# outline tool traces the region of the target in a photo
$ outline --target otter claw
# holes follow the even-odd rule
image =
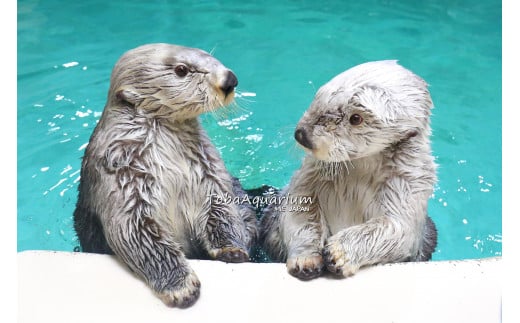
[[[302,257],[292,258],[287,261],[287,267],[288,271],[291,275],[296,277],[302,280],[308,280],[313,279],[320,276],[323,270],[323,260],[321,256],[311,256],[309,257]]]

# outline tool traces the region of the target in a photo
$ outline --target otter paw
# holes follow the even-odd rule
[[[249,256],[248,252],[241,248],[235,247],[226,247],[218,249],[214,249],[210,252],[210,256],[215,259],[226,262],[231,263],[238,263],[245,262],[249,261]]]
[[[298,257],[288,259],[286,264],[288,272],[292,275],[302,280],[309,280],[320,276],[323,270],[323,260],[321,254],[316,256]]]
[[[191,272],[184,280],[180,285],[174,288],[165,290],[157,293],[159,298],[169,307],[173,307],[186,308],[194,304],[198,298],[200,294],[200,282],[198,278],[194,272]]]
[[[334,274],[346,277],[350,276],[354,274],[359,270],[359,266],[352,262],[351,257],[347,253],[341,243],[337,241],[332,241],[327,244],[322,252],[324,260],[325,265],[328,271]]]

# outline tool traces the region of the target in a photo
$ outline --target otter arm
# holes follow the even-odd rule
[[[189,265],[179,245],[167,237],[169,237],[151,217],[141,217],[134,214],[127,214],[113,217],[106,223],[105,230],[108,242],[115,253],[120,258],[137,274],[143,278],[152,289],[167,305],[183,307],[191,304],[198,298],[200,283],[196,275]]]
[[[280,205],[280,224],[282,239],[286,249],[287,260],[286,265],[290,274],[304,280],[315,278],[320,275],[323,269],[323,260],[321,254],[325,240],[328,235],[327,225],[324,223],[325,219],[320,213],[320,210],[314,194],[300,190],[296,190],[287,196],[289,203]],[[313,203],[302,203],[297,200],[301,198],[311,198]],[[297,201],[292,201],[293,197]]]
[[[214,200],[212,200],[206,225],[207,240],[205,241],[207,250],[211,258],[221,260],[227,262],[245,262],[249,260],[248,246],[249,236],[243,220],[236,205],[232,203],[219,203]]]
[[[154,292],[169,306],[187,307],[196,300],[199,294],[200,286],[199,280],[189,265],[180,245],[175,241],[170,228],[160,220],[166,218],[162,192],[167,192],[159,186],[155,177],[150,173],[138,170],[148,168],[142,166],[141,160],[136,159],[122,163],[118,162],[122,156],[132,155],[126,151],[130,146],[120,147],[116,142],[111,150],[106,155],[106,163],[99,166],[100,176],[95,176],[99,181],[92,200],[96,201],[106,239],[111,249],[131,270],[144,279]]]
[[[323,226],[321,222],[321,217],[314,210],[306,211],[297,211],[298,205],[296,204],[288,204],[285,211],[282,211],[281,217],[283,232],[283,239],[287,248],[287,259],[302,257],[321,255],[321,251],[324,243],[323,230]]]
[[[349,227],[328,238],[323,254],[325,263],[329,271],[346,277],[356,273],[359,268],[366,265],[405,261],[410,260],[419,248],[424,222],[426,218],[427,201],[431,192],[427,191],[413,192],[409,182],[398,177],[387,180],[374,201],[379,207],[368,207],[367,212],[374,212],[379,209],[382,213],[378,214],[365,214],[366,222],[361,224]]]
[[[222,159],[219,158],[219,153],[213,145],[205,133],[200,136],[205,139],[201,140],[202,150],[202,154],[198,160],[204,171],[203,187],[210,188],[207,194],[210,203],[205,230],[206,236],[203,240],[204,246],[211,258],[229,262],[244,262],[249,260],[249,256],[248,249],[250,245],[251,238],[241,213],[237,204],[233,202],[234,194],[233,180],[226,168]],[[227,198],[231,198],[231,201],[226,201]],[[219,201],[219,198],[224,200]]]

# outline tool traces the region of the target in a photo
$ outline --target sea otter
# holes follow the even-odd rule
[[[219,203],[215,196],[236,195],[245,194],[238,181],[228,172],[220,155],[196,117],[203,113],[213,111],[233,102],[237,78],[233,72],[208,53],[199,49],[161,43],[144,45],[128,51],[122,55],[113,68],[107,100],[103,113],[90,139],[82,160],[78,199],[74,215],[74,226],[83,252],[113,253],[148,284],[157,295],[169,306],[186,307],[194,303],[199,295],[200,281],[185,258],[206,258],[232,262],[248,262],[250,249],[256,241],[258,233],[255,211],[251,205]]]
[[[356,66],[338,75],[320,88],[311,104],[298,123],[294,135],[296,140],[308,154],[285,188],[279,193],[281,201],[267,206],[261,221],[261,240],[264,248],[272,260],[286,263],[289,273],[303,280],[311,279],[321,275],[325,268],[334,274],[348,277],[364,266],[396,262],[430,260],[437,243],[437,230],[427,211],[428,200],[436,182],[436,167],[430,145],[430,115],[433,104],[425,81],[395,61],[375,61]]]

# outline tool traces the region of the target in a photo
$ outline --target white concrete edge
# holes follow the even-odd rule
[[[287,273],[284,264],[262,264],[254,263],[228,264],[216,261],[189,260],[202,283],[201,296],[195,305],[186,309],[168,308],[154,295],[144,283],[130,272],[112,256],[78,253],[42,251],[24,251],[17,254],[18,272],[18,322],[95,322],[173,322],[177,323],[190,322],[317,322],[328,320],[339,322],[484,322],[488,323],[501,322],[502,304],[502,288],[501,283],[502,257],[471,260],[392,264],[365,268],[353,277],[338,279],[323,277],[307,282],[300,281]]]

